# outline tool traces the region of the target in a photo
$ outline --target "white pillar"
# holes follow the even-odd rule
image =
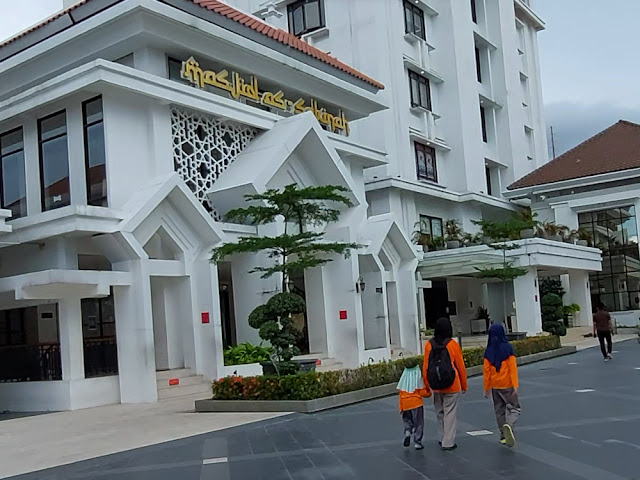
[[[541,315],[537,271],[536,267],[529,267],[526,275],[514,279],[513,283],[516,306],[517,328],[518,332],[525,332],[529,335],[535,335],[542,332],[542,320]]]
[[[84,379],[84,351],[82,321],[81,308],[81,303],[79,298],[63,298],[58,302],[60,341],[60,346],[62,369],[62,377],[64,381]]]
[[[421,344],[419,325],[420,321],[418,309],[418,305],[415,301],[417,293],[420,292],[420,304],[424,307],[423,293],[422,289],[418,290],[416,285],[414,269],[412,268],[398,270],[397,275],[396,290],[398,311],[400,330],[400,346],[410,352],[420,353],[422,349]]]
[[[325,301],[326,293],[326,279],[321,268],[315,268],[311,269],[306,269],[304,273],[306,297],[307,316],[309,343],[310,352],[328,356],[327,333],[327,321],[330,321],[327,316],[327,305]]]
[[[589,282],[589,275],[587,271],[570,271],[569,276],[569,291],[567,296],[568,300],[564,304],[578,304],[581,310],[574,315],[576,326],[590,326],[592,323],[592,306]]]
[[[121,397],[121,403],[152,403],[157,401],[157,391],[156,372],[150,278],[144,261],[138,260],[114,265],[114,269],[130,271],[132,275],[132,286],[120,287],[114,287],[114,296],[116,323],[118,362]]]
[[[72,204],[87,205],[87,192],[86,173],[83,125],[83,115],[82,108],[80,103],[73,103],[67,110],[67,132],[69,159],[68,157],[69,167],[70,201]]]

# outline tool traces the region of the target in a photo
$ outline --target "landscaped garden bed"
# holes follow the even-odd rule
[[[411,359],[401,359],[396,361],[374,364],[354,369],[326,372],[312,372],[281,376],[227,377],[214,382],[212,389],[212,399],[196,402],[196,411],[295,411],[308,413],[389,395],[395,393],[395,385],[403,372],[405,365]],[[512,342],[515,354],[522,360],[530,358],[522,364],[540,360],[561,354],[573,353],[575,349],[561,349],[559,336],[543,336]],[[470,375],[481,373],[484,348],[463,350],[464,359]],[[536,355],[550,351],[553,355]]]

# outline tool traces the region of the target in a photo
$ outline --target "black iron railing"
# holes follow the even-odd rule
[[[115,338],[103,338],[99,339],[84,340],[84,356],[85,378],[114,375],[118,374],[117,346]]]
[[[52,381],[53,380],[62,380],[62,374],[60,352],[60,346],[57,344],[28,345],[0,347],[0,382]]]

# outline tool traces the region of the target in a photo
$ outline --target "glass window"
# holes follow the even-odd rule
[[[476,2],[475,0],[471,0],[471,9],[472,21],[477,24],[477,13]]]
[[[602,271],[590,275],[592,303],[602,302],[610,311],[620,311],[640,309],[640,253],[638,249],[637,226],[635,214],[635,208],[631,207],[616,208],[583,213],[579,215],[579,227],[592,233],[594,245],[603,251]]]
[[[405,0],[404,3],[405,32],[414,34],[420,38],[426,41],[426,33],[424,13],[419,7]]]
[[[476,47],[475,50],[476,69],[477,77],[478,82],[482,83],[481,59],[481,54],[480,49]]]
[[[0,136],[0,153],[1,201],[1,208],[11,210],[12,214],[12,218],[19,218],[27,215],[26,204],[26,186],[25,175],[23,129],[19,128]]]
[[[486,113],[485,108],[481,106],[480,109],[481,120],[482,136],[483,142],[487,143],[488,141],[487,127],[486,118]]]
[[[439,238],[443,237],[443,231],[442,220],[441,218],[433,217],[426,215],[420,215],[420,222],[422,233],[433,236],[433,238]]]
[[[14,309],[10,310],[0,311],[0,346],[7,346],[24,345],[26,342],[26,338],[24,322],[24,309]]]
[[[487,193],[490,197],[493,194],[492,189],[491,175],[491,171],[490,167],[486,166],[485,165],[485,170],[487,189]]]
[[[62,111],[38,121],[40,160],[41,192],[43,211],[59,208],[70,204],[69,173],[66,116],[66,112]]]
[[[88,205],[99,206],[107,206],[107,185],[105,144],[102,99],[99,97],[83,103],[85,155],[86,180],[87,184],[87,201]]]
[[[289,32],[296,36],[300,36],[321,28],[325,27],[323,5],[323,0],[299,0],[287,6],[288,14]]]
[[[436,158],[435,149],[418,142],[414,142],[414,144],[416,159],[417,175],[419,180],[427,180],[437,182],[437,177]]]
[[[431,111],[432,103],[431,105],[430,83],[428,79],[410,70],[409,73],[410,86],[411,106],[414,107],[421,107]]]

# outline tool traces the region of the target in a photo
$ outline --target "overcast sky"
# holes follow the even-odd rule
[[[608,0],[605,5],[601,0],[532,0],[533,6],[547,24],[547,29],[539,34],[543,87],[548,131],[550,125],[554,127],[556,154],[563,152],[622,118],[640,123],[640,90],[637,86],[640,75],[637,47],[640,42],[640,0]],[[61,9],[62,0],[24,0],[18,1],[0,0],[0,39],[6,38],[28,27]]]

